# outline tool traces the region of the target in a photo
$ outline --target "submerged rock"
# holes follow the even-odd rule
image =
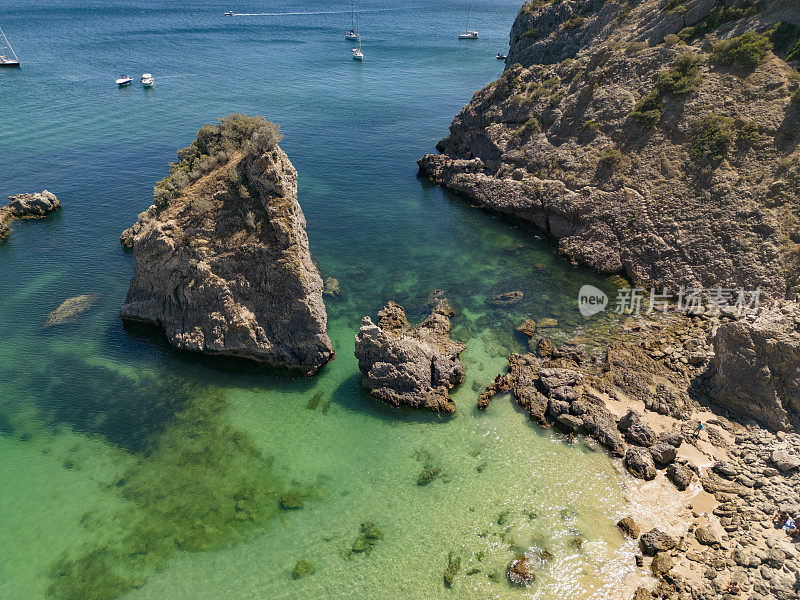
[[[524,295],[522,291],[509,291],[511,292],[500,293],[490,296],[486,299],[486,303],[491,306],[502,307],[511,306],[517,304],[523,299]]]
[[[323,296],[334,297],[340,295],[341,289],[339,280],[333,277],[329,277],[324,280]]]
[[[534,336],[536,331],[537,326],[536,322],[532,319],[528,318],[521,324],[515,330],[521,333],[530,338]]]
[[[417,484],[420,486],[424,486],[430,483],[436,479],[441,476],[441,471],[439,467],[432,466],[424,469],[419,475],[417,479]]]
[[[360,524],[361,534],[352,545],[351,550],[354,553],[364,553],[369,555],[379,540],[383,539],[383,532],[376,527],[374,525],[371,521],[365,521]]]
[[[460,569],[461,565],[461,560],[451,552],[448,555],[448,564],[444,572],[444,582],[447,587],[451,587],[454,581],[456,575]]]
[[[310,575],[314,574],[316,569],[309,561],[305,560],[299,560],[295,566],[292,573],[292,579],[300,579]]]
[[[512,561],[508,567],[507,573],[509,580],[516,584],[523,586],[528,586],[534,582],[536,578],[531,561],[523,554],[520,554]]]
[[[286,493],[281,495],[279,503],[281,508],[285,510],[295,510],[303,508],[304,504],[302,497],[297,494],[293,493]]]
[[[5,206],[0,208],[0,240],[4,239],[10,232],[9,224],[14,220],[41,218],[61,208],[60,202],[56,196],[49,191],[45,190],[40,193],[31,193],[9,196],[10,202]]]
[[[355,354],[358,360],[364,388],[372,395],[393,406],[403,405],[418,408],[424,408],[451,413],[455,412],[455,405],[448,392],[451,388],[462,381],[465,369],[458,358],[466,345],[450,340],[449,333],[451,327],[449,317],[455,314],[445,300],[437,299],[430,317],[414,328],[409,325],[402,307],[391,301],[379,312],[377,325],[368,317],[363,318],[361,327],[355,339]]]
[[[123,320],[149,323],[163,328],[171,344],[185,350],[239,357],[313,374],[335,356],[327,332],[327,316],[322,297],[323,283],[309,251],[305,219],[297,199],[297,172],[277,143],[277,128],[261,119],[231,114],[216,127],[204,126],[193,146],[180,152],[181,162],[156,189],[156,201],[121,238],[122,243],[131,247],[137,264],[121,314]],[[190,170],[189,178],[179,168]]]
[[[64,301],[53,311],[49,313],[46,321],[43,327],[50,327],[68,323],[76,319],[79,315],[88,310],[93,306],[99,296],[99,294],[89,294],[81,295],[69,298]]]

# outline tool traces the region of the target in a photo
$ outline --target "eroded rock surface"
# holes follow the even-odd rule
[[[391,405],[430,409],[450,413],[455,412],[455,405],[448,392],[451,388],[463,380],[464,368],[458,357],[465,348],[464,344],[451,340],[449,336],[451,326],[449,317],[455,314],[445,300],[437,299],[430,317],[415,327],[410,325],[401,306],[391,301],[378,313],[377,325],[368,317],[364,317],[359,331],[355,339],[355,354],[358,360],[364,387],[370,394]]]
[[[710,363],[713,373],[711,395],[722,407],[753,418],[772,429],[784,430],[797,423],[800,416],[800,306],[793,302],[774,309],[764,311],[760,315],[723,324],[718,329],[714,338],[715,355]]]
[[[240,357],[312,374],[335,356],[326,330],[327,316],[322,297],[323,283],[309,251],[305,219],[297,199],[297,172],[278,145],[277,127],[259,118],[230,115],[217,126],[204,125],[195,144],[179,153],[180,163],[156,189],[156,204],[140,215],[136,224],[121,235],[122,244],[132,247],[137,266],[121,312],[123,320],[149,323],[163,328],[171,344],[179,348],[199,352]]]
[[[56,196],[49,191],[45,190],[40,193],[31,193],[9,196],[9,203],[5,206],[0,208],[0,241],[10,234],[10,223],[15,220],[42,218],[61,208],[60,202]]]

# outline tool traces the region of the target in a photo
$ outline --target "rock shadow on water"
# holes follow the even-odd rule
[[[363,414],[376,419],[392,423],[400,423],[419,424],[445,422],[450,421],[454,416],[445,413],[430,411],[421,411],[417,409],[403,406],[397,407],[390,406],[371,396],[364,390],[361,384],[361,377],[360,373],[354,373],[340,384],[331,394],[331,402],[351,413]]]

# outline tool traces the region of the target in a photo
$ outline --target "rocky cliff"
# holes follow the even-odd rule
[[[361,327],[355,339],[355,354],[358,360],[364,387],[372,395],[393,406],[407,406],[451,413],[455,412],[455,405],[448,391],[463,380],[464,368],[458,357],[466,345],[449,339],[451,326],[449,318],[454,312],[444,299],[436,299],[430,316],[414,328],[408,322],[403,308],[391,301],[378,313],[378,321],[375,325],[368,316],[363,318]]]
[[[436,146],[440,153],[419,160],[422,173],[481,207],[519,217],[555,239],[562,256],[607,273],[622,273],[636,283],[661,287],[761,287],[766,296],[780,298],[800,293],[800,227],[800,90],[800,5],[794,0],[748,2],[703,0],[644,0],[638,3],[597,0],[537,0],[524,3],[511,32],[507,70],[497,81],[478,91],[451,124],[449,135]]]
[[[721,325],[714,336],[715,354],[711,362],[713,375],[710,394],[720,405],[737,413],[751,417],[770,428],[780,430],[796,428],[800,420],[800,307],[794,302],[765,311],[759,315]]]
[[[60,202],[56,196],[45,189],[42,193],[27,193],[9,197],[9,202],[6,206],[0,207],[0,241],[10,234],[10,223],[15,220],[41,218],[61,208]]]
[[[312,374],[335,356],[326,329],[327,317],[322,297],[323,283],[309,251],[305,219],[297,199],[297,172],[277,143],[280,138],[277,127],[261,118],[230,114],[216,126],[204,125],[192,146],[179,152],[179,162],[172,165],[171,174],[155,187],[155,202],[121,238],[123,245],[131,247],[137,264],[121,314],[123,320],[146,322],[163,328],[170,342],[178,348],[212,354],[236,356]]]

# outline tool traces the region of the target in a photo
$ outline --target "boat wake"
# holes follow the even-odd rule
[[[289,16],[312,15],[322,15],[345,14],[351,11],[309,11],[305,12],[291,12],[269,13],[234,13],[229,16]],[[395,11],[400,9],[374,9],[370,10],[361,11],[361,12],[374,13]]]

